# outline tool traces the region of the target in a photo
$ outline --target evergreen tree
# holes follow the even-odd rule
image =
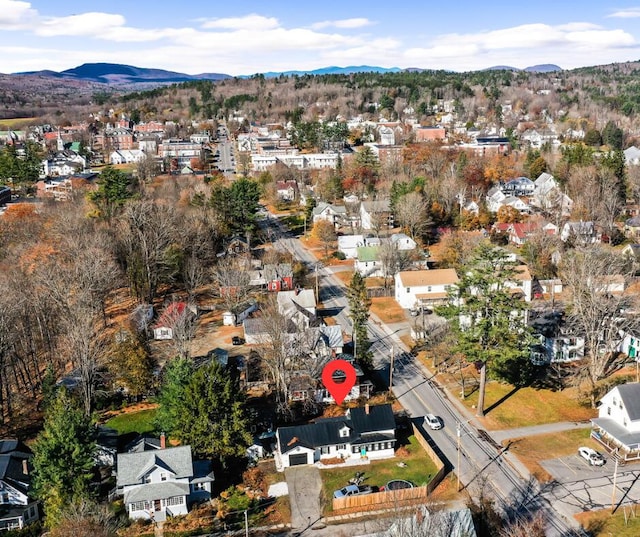
[[[602,132],[602,141],[607,145],[613,150],[622,150],[624,139],[624,134],[623,130],[617,127],[613,121],[608,121],[604,128]]]
[[[131,177],[127,174],[110,166],[106,166],[100,175],[99,184],[99,188],[89,194],[90,201],[94,203],[99,211],[99,215],[107,220],[114,216],[117,210],[124,205],[125,202],[133,196],[131,185]]]
[[[193,373],[193,365],[191,361],[185,358],[175,358],[168,363],[165,368],[163,381],[158,398],[159,407],[156,414],[155,424],[156,430],[175,433],[178,427],[179,420],[183,410],[183,403],[187,386]]]
[[[238,375],[233,376],[215,360],[209,364],[198,369],[189,380],[180,403],[180,410],[177,416],[177,436],[183,444],[189,444],[198,456],[211,457],[220,460],[226,467],[229,460],[243,456],[252,439],[249,429],[249,421],[245,404],[245,396],[239,385]]]
[[[503,250],[483,241],[478,247],[473,258],[461,270],[462,276],[457,286],[450,291],[451,299],[449,305],[437,308],[439,313],[449,319],[458,340],[454,350],[464,355],[469,362],[475,363],[481,372],[477,416],[484,416],[484,398],[487,368],[494,377],[522,387],[530,381],[533,370],[530,358],[530,346],[532,341],[526,319],[524,301],[515,299],[512,293],[513,287],[518,282],[516,264],[507,259]]]
[[[67,505],[92,497],[88,486],[93,476],[92,471],[94,465],[93,456],[95,449],[93,429],[81,406],[64,388],[58,390],[47,411],[43,430],[39,435],[34,445],[33,472],[33,489],[37,498],[43,501],[46,518],[46,525],[51,528],[57,525]]]
[[[349,303],[350,312],[349,314],[353,324],[353,332],[355,359],[364,367],[370,367],[372,364],[372,356],[370,350],[371,345],[368,338],[367,327],[369,316],[369,311],[371,304],[371,299],[368,297],[365,280],[360,273],[356,271],[353,276],[347,291],[347,295]]]

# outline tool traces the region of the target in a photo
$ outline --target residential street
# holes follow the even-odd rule
[[[582,531],[572,515],[575,511],[575,505],[562,503],[557,496],[542,494],[536,480],[529,480],[528,471],[509,453],[505,451],[487,432],[483,430],[468,411],[430,378],[431,374],[415,360],[399,337],[388,328],[376,317],[372,315],[369,325],[369,332],[376,369],[384,382],[388,385],[390,361],[393,346],[395,350],[395,362],[393,378],[393,392],[410,415],[419,420],[429,412],[441,416],[445,424],[444,430],[428,431],[447,466],[458,474],[461,482],[476,500],[483,495],[495,498],[497,504],[507,516],[532,514],[540,510],[546,513],[548,523],[547,536],[582,535]],[[276,248],[289,251],[297,258],[307,263],[313,271],[317,265],[320,287],[320,296],[324,306],[339,312],[335,317],[347,333],[351,332],[351,323],[348,317],[348,302],[344,292],[344,284],[326,268],[318,266],[316,259],[298,239],[288,237],[274,217],[266,224],[273,230]],[[459,458],[457,447],[459,441],[461,448]]]

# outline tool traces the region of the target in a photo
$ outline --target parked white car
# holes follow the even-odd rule
[[[593,449],[588,447],[583,446],[578,448],[578,454],[593,466],[602,466],[605,462],[604,457],[599,453]]]
[[[427,414],[424,419],[424,425],[429,428],[433,430],[438,430],[443,428],[444,426],[443,422],[441,418],[432,414]]]

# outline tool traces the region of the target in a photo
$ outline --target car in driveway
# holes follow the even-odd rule
[[[245,343],[244,339],[238,336],[233,336],[232,339],[232,345],[236,346],[241,345]]]
[[[427,414],[424,418],[424,425],[432,430],[438,430],[443,428],[444,426],[443,422],[441,418],[432,414]]]
[[[578,448],[578,452],[579,456],[586,460],[590,465],[595,466],[600,466],[604,465],[605,461],[604,457],[599,453],[593,449],[588,447],[583,446]]]
[[[335,491],[333,497],[337,499],[338,498],[342,498],[350,496],[370,494],[374,492],[374,487],[367,485],[348,485],[340,489]]]

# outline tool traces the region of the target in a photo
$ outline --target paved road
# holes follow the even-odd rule
[[[235,171],[234,146],[233,142],[229,138],[229,134],[226,125],[222,124],[218,130],[218,144],[217,148],[219,159],[218,168],[226,175],[233,175]]]
[[[374,366],[382,381],[388,384],[391,355],[395,355],[392,391],[405,409],[418,420],[428,412],[441,416],[445,423],[444,430],[429,432],[447,467],[456,471],[471,497],[489,496],[494,498],[498,507],[506,517],[527,516],[541,510],[545,513],[548,522],[547,535],[552,537],[584,534],[572,516],[572,510],[562,504],[551,504],[553,497],[542,494],[536,481],[523,478],[529,474],[510,453],[504,451],[474,419],[467,410],[432,380],[431,375],[422,365],[418,363],[398,336],[372,314],[368,329],[374,357]],[[318,269],[321,286],[321,299],[326,306],[337,310],[336,319],[349,334],[352,329],[348,314],[348,301],[344,292],[344,284],[329,271],[318,266],[316,259],[299,240],[290,237],[282,227],[271,218],[267,226],[272,230],[275,247],[291,252],[297,258]],[[458,441],[461,447],[458,458]]]

